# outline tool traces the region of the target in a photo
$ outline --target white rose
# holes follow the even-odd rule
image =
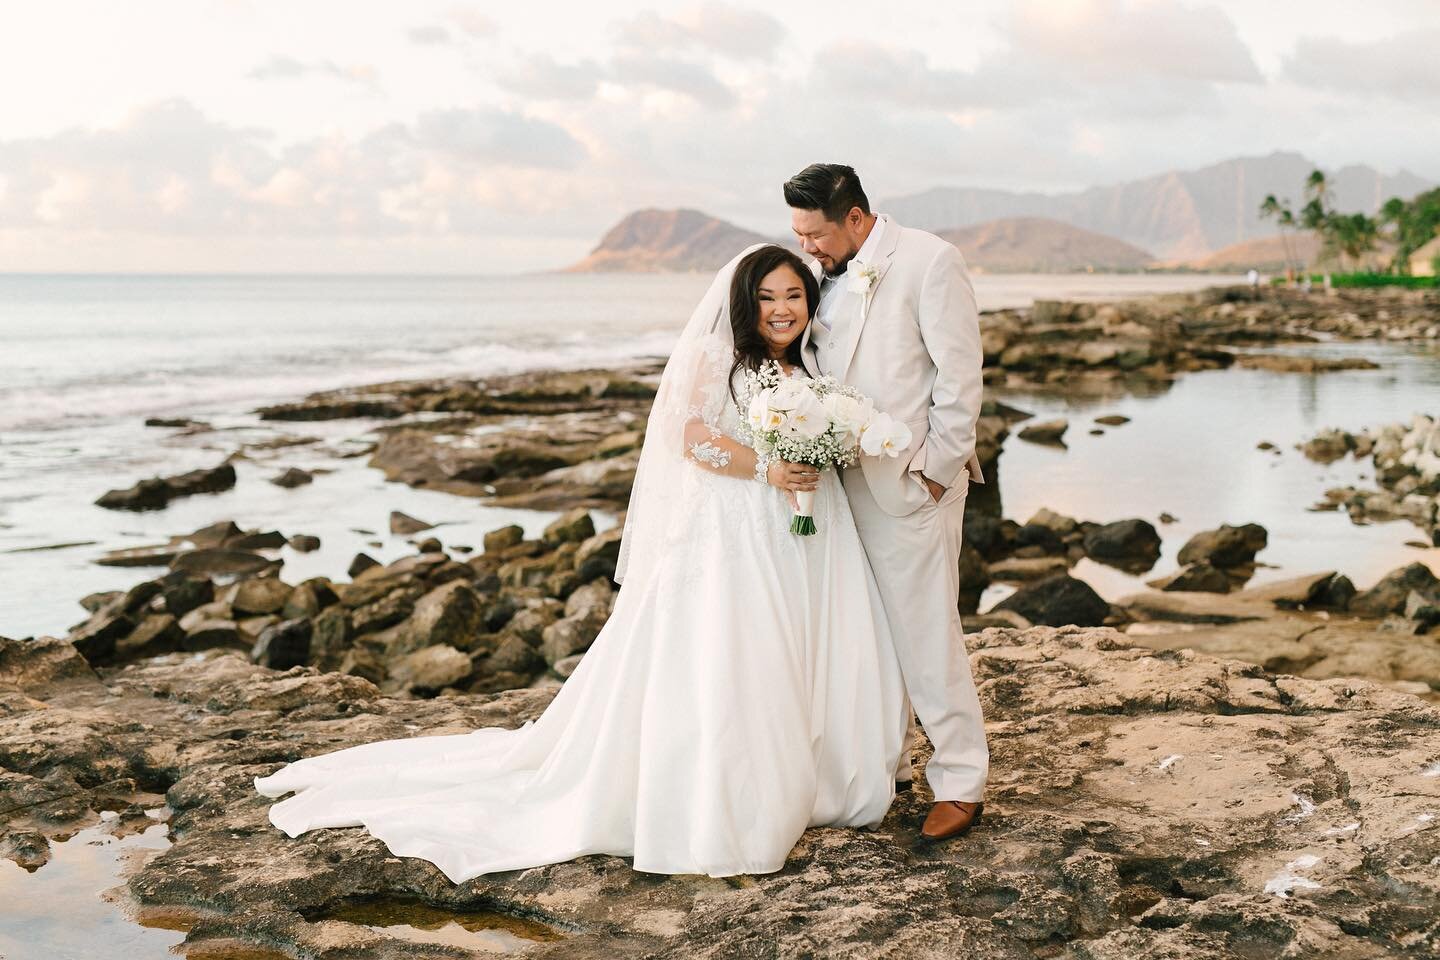
[[[912,432],[907,425],[884,413],[878,413],[862,432],[860,439],[861,450],[867,455],[895,457],[908,448],[913,438]]]
[[[873,416],[873,406],[868,400],[864,401],[839,393],[832,393],[825,397],[823,403],[831,420],[839,431],[858,436],[866,422]]]
[[[771,392],[771,396],[768,402],[771,409],[783,411],[789,411],[795,409],[804,398],[814,399],[814,395],[804,381],[797,379],[788,379],[780,382]]]

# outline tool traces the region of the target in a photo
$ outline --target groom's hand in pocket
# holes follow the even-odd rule
[[[930,494],[933,502],[938,503],[947,489],[924,474],[920,474]]]

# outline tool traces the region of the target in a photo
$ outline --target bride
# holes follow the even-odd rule
[[[807,825],[876,825],[891,805],[906,719],[901,676],[879,599],[837,472],[782,462],[757,462],[742,413],[744,373],[773,358],[789,376],[801,376],[800,337],[818,307],[818,284],[798,256],[776,245],[752,248],[722,269],[688,323],[665,369],[653,406],[627,516],[616,579],[623,582],[610,620],[540,719],[517,728],[373,742],[294,762],[254,782],[263,796],[295,795],[270,806],[269,820],[291,838],[320,827],[364,826],[396,855],[429,859],[457,884],[482,874],[554,863],[589,854],[628,855],[639,872],[723,876],[777,871]],[[789,533],[789,495],[814,488],[818,536]]]

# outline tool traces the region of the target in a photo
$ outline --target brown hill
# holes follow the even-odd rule
[[[1247,270],[1253,267],[1262,272],[1280,274],[1285,270],[1285,256],[1279,236],[1231,245],[1203,258],[1166,264],[1196,270],[1226,272]],[[1290,249],[1292,260],[1298,268],[1314,271],[1377,270],[1384,269],[1394,257],[1396,251],[1394,242],[1380,240],[1376,248],[1365,255],[1358,264],[1339,255],[1322,256],[1321,240],[1314,233],[1304,232],[1290,237]]]
[[[609,230],[586,258],[566,268],[566,272],[663,272],[712,271],[718,269],[745,247],[771,239],[695,210],[687,209],[664,210],[648,209],[630,214]]]
[[[1185,261],[1178,261],[1174,265],[1202,271],[1241,272],[1252,268],[1265,273],[1283,273],[1286,267],[1286,252],[1281,236],[1272,236],[1232,244],[1203,257]],[[1315,265],[1320,251],[1320,240],[1313,232],[1305,231],[1289,236],[1289,257],[1292,265]]]
[[[1024,272],[1055,273],[1089,270],[1114,271],[1143,269],[1155,259],[1152,255],[1119,239],[1054,220],[1036,217],[1016,217],[995,220],[965,228],[944,231],[938,234],[959,248],[972,269],[985,272],[1008,273]]]

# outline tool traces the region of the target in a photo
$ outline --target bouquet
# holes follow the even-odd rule
[[[873,401],[830,376],[814,379],[787,377],[776,361],[766,361],[759,370],[746,372],[747,418],[752,447],[764,462],[779,460],[806,464],[822,470],[834,466],[853,466],[861,455],[896,457],[908,447],[913,437],[909,427],[884,413],[875,411]],[[798,504],[790,528],[792,533],[811,536],[818,531],[813,517],[814,491],[801,491],[796,494]]]

